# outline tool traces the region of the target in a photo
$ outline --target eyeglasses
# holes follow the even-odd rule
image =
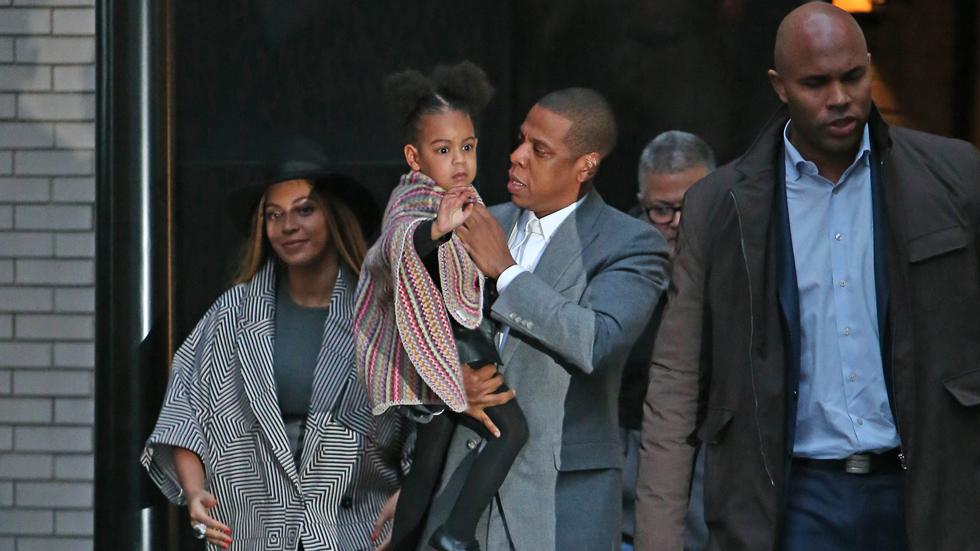
[[[643,206],[644,213],[651,222],[659,224],[667,224],[673,221],[676,215],[682,211],[682,205],[674,205],[663,203],[657,203],[651,206]]]

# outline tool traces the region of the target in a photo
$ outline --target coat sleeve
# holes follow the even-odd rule
[[[685,516],[689,497],[690,482],[696,448],[691,436],[695,431],[698,407],[704,303],[705,269],[702,253],[691,214],[682,218],[665,312],[658,333],[650,369],[649,384],[645,398],[636,499],[636,550],[683,550]],[[696,207],[686,204],[685,212],[698,212]]]
[[[193,451],[205,463],[208,456],[207,442],[202,429],[199,408],[195,407],[192,391],[195,381],[199,381],[207,338],[207,330],[217,307],[213,307],[202,319],[176,353],[173,360],[170,377],[163,404],[155,427],[145,445],[140,460],[149,475],[169,500],[177,504],[184,504],[184,495],[173,463],[173,447],[180,447]]]
[[[500,294],[492,307],[494,318],[543,344],[545,348],[586,374],[592,373],[618,354],[625,354],[644,328],[666,285],[667,258],[666,245],[659,234],[648,228],[626,239],[617,250],[610,251],[608,261],[590,278],[581,302],[572,301],[532,272],[520,273]]]

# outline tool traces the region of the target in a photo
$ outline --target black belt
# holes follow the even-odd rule
[[[902,456],[899,447],[880,453],[865,453],[855,454],[843,459],[817,459],[797,457],[793,457],[793,466],[822,469],[851,474],[868,474],[891,473],[903,471]]]

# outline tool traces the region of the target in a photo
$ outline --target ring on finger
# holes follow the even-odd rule
[[[206,535],[207,527],[204,523],[196,522],[191,524],[195,534],[196,539],[201,540],[205,539]]]

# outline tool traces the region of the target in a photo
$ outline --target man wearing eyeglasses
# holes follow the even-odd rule
[[[673,130],[659,134],[642,151],[638,169],[639,189],[637,197],[646,221],[653,225],[665,238],[673,255],[681,214],[684,194],[693,184],[714,170],[716,165],[713,151],[702,139],[691,133]]]
[[[716,164],[713,150],[698,136],[687,132],[672,130],[660,134],[650,141],[641,154],[638,170],[639,191],[637,195],[638,205],[635,214],[656,228],[665,237],[672,258],[674,253],[684,194],[693,184],[714,170]],[[625,366],[620,391],[619,416],[625,454],[623,480],[623,551],[633,549],[635,488],[639,457],[639,448],[643,401],[647,389],[649,365],[662,311],[667,298],[664,294],[645,330],[632,349]],[[700,460],[696,469],[686,527],[685,551],[700,551],[707,543],[707,530],[704,524],[700,482],[703,465]]]

